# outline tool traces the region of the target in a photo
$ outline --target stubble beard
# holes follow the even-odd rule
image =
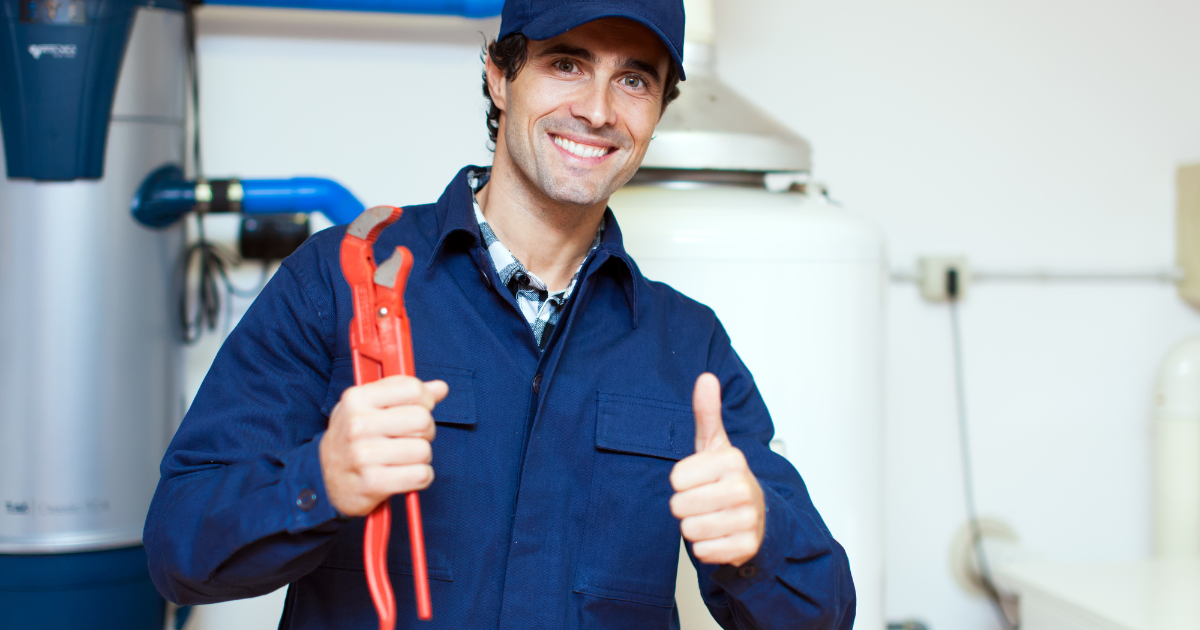
[[[610,167],[599,171],[579,168],[580,173],[572,175],[572,167],[556,168],[551,165],[559,156],[546,154],[557,149],[537,141],[536,146],[528,146],[529,139],[506,121],[506,149],[510,159],[529,181],[545,196],[558,204],[583,207],[591,207],[604,202],[631,177],[632,173],[624,174],[621,169],[614,170]],[[540,123],[535,128],[536,138],[544,137],[552,131],[547,126]],[[521,141],[515,143],[508,140],[517,138]]]

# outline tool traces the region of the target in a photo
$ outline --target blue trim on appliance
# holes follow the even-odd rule
[[[35,628],[49,630],[65,630],[85,627],[96,630],[161,630],[165,621],[166,604],[151,582],[144,547],[140,546],[93,552],[18,555],[0,554],[0,628]]]
[[[421,14],[457,15],[472,18],[486,18],[500,15],[503,5],[503,0],[207,0],[205,4],[218,5],[251,6],[271,8],[282,8]]]

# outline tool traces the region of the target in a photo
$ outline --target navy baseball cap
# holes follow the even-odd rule
[[[685,20],[683,0],[506,0],[503,7],[499,40],[513,33],[521,33],[532,40],[543,40],[555,37],[586,23],[606,17],[619,17],[633,20],[647,27],[661,39],[676,65],[681,80],[685,79],[682,60]]]

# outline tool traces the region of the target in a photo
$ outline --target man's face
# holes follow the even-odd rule
[[[664,81],[671,58],[655,33],[633,21],[614,18],[593,21],[549,40],[529,41],[527,64],[512,81],[503,86],[498,151],[504,151],[528,180],[553,201],[567,205],[592,206],[606,201],[611,194],[630,179],[640,165],[662,111]],[[489,81],[495,74],[503,82],[503,77],[490,66]]]

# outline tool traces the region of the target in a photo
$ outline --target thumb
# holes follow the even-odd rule
[[[431,380],[424,383],[426,387],[434,397],[435,403],[439,403],[443,401],[448,394],[449,390],[448,384],[441,380]]]
[[[716,449],[730,444],[723,425],[721,414],[722,407],[719,381],[712,373],[704,373],[696,380],[693,397],[693,408],[695,419],[695,449],[697,453]]]

